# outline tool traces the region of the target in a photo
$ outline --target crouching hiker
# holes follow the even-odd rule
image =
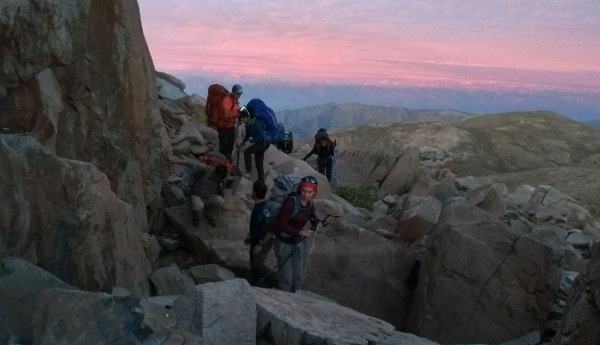
[[[307,176],[301,179],[298,192],[286,198],[281,207],[277,224],[277,230],[278,234],[274,244],[274,248],[278,263],[278,269],[277,273],[278,283],[278,288],[283,291],[294,292],[300,289],[303,283],[304,278],[305,256],[305,238],[311,237],[315,231],[308,229],[302,229],[310,219],[313,230],[320,222],[315,213],[313,199],[316,194],[318,183],[315,177]]]
[[[191,195],[190,199],[191,205],[193,226],[198,226],[202,216],[205,216],[209,224],[214,227],[216,224],[214,210],[225,207],[225,201],[222,196],[223,183],[227,175],[227,167],[221,163],[215,167],[202,163],[196,160],[187,160],[178,158],[169,154],[166,157],[166,161],[171,164],[177,164],[186,166],[192,169],[193,183],[191,189]]]
[[[263,214],[266,204],[265,198],[268,188],[263,181],[259,180],[253,183],[252,196],[255,204],[251,214],[249,234],[244,241],[245,245],[249,245],[250,261],[253,277],[252,285],[263,287],[274,287],[276,284],[275,276],[270,274],[270,269],[263,263],[273,246],[273,233],[266,230],[265,223],[265,219]]]

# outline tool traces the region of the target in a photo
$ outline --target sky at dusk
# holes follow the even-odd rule
[[[336,0],[239,1],[227,0],[139,0],[143,28],[156,69],[173,74],[198,74],[232,80],[266,80],[311,81],[337,84],[458,86],[462,87],[560,89],[580,91],[600,91],[600,0],[471,1],[467,0],[427,1],[377,0],[364,1]]]

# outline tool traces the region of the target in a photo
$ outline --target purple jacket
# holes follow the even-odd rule
[[[292,217],[294,210],[296,199],[297,197],[291,196],[284,201],[280,210],[277,224],[277,228],[280,233],[296,237],[300,236],[300,232],[309,220],[316,222],[318,222],[318,219],[316,215],[312,201],[311,201],[305,206],[300,205],[296,214]]]

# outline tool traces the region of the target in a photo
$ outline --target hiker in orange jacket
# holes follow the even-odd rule
[[[232,89],[232,92],[225,96],[222,101],[223,116],[217,120],[217,127],[219,142],[219,152],[223,154],[231,162],[232,160],[232,154],[235,142],[235,128],[239,115],[239,105],[238,100],[243,93],[242,88],[239,84],[235,84]]]

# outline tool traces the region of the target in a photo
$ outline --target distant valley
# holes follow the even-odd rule
[[[293,131],[294,137],[298,139],[313,135],[319,128],[325,128],[329,131],[337,129],[367,124],[372,125],[377,125],[404,122],[432,121],[449,122],[454,122],[472,114],[451,110],[410,110],[403,107],[393,107],[366,105],[357,103],[349,103],[341,104],[329,103],[321,105],[305,107],[300,109],[276,112],[278,120],[283,123],[286,129]]]

